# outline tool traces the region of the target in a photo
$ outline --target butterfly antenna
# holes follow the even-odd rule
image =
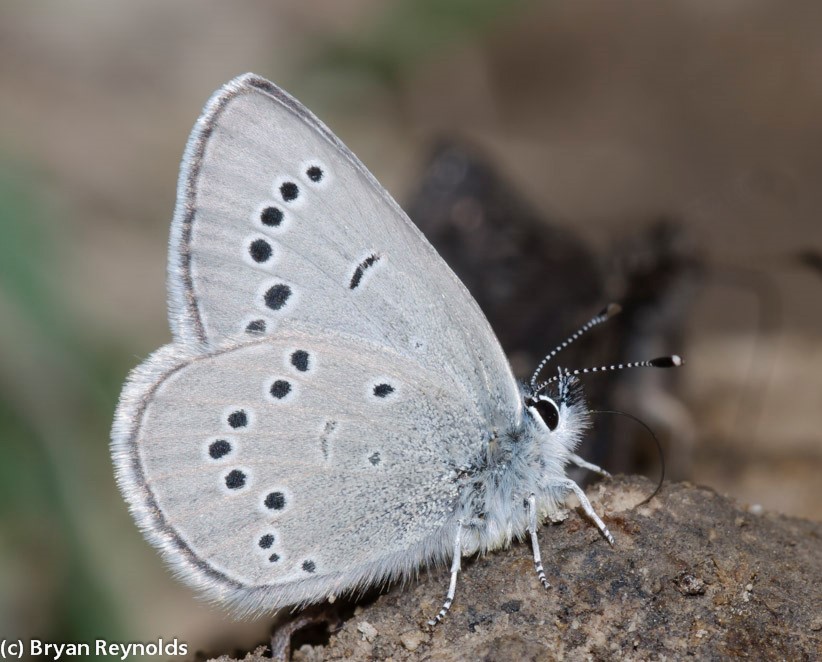
[[[629,413],[618,410],[589,410],[593,414],[609,414],[622,415],[633,420],[645,428],[645,429],[652,437],[656,445],[660,461],[660,475],[655,489],[650,495],[634,506],[634,509],[646,504],[658,494],[663,484],[666,470],[664,454],[661,443],[651,428],[641,419]]]
[[[536,381],[541,371],[554,357],[589,330],[613,317],[621,312],[621,306],[616,303],[611,303],[604,309],[594,317],[587,322],[544,357],[535,370],[530,380],[530,384],[532,388],[536,389]]]
[[[678,367],[684,364],[683,359],[677,355],[670,355],[649,360],[634,362],[629,362],[607,366],[602,366],[569,370],[560,370],[558,374],[552,377],[535,387],[534,391],[534,395],[539,393],[552,383],[559,381],[563,377],[592,373],[604,372],[643,367],[664,368]]]

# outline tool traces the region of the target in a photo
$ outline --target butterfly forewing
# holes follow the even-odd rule
[[[487,419],[490,427],[501,426],[519,413],[519,396],[505,356],[479,308],[453,273],[369,172],[307,109],[267,81],[247,74],[226,86],[210,100],[190,139],[184,163],[170,249],[170,315],[177,340],[216,346],[226,337],[272,335],[295,322],[322,331],[338,331],[380,343],[437,372],[448,372],[474,395],[476,415]]]

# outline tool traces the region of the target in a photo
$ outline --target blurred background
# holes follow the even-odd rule
[[[819,520],[822,460],[822,217],[822,3],[812,2],[682,0],[661,4],[613,0],[558,2],[483,0],[341,0],[225,3],[212,0],[120,2],[7,0],[0,5],[0,621],[0,638],[133,641],[178,637],[196,650],[245,649],[266,638],[268,622],[237,623],[174,580],[136,529],[114,484],[107,445],[112,415],[126,372],[170,338],[165,309],[166,248],[180,156],[192,125],[210,92],[235,75],[251,70],[284,86],[329,125],[413,216],[476,294],[521,375],[566,334],[614,297],[626,302],[625,315],[594,332],[569,366],[638,359],[676,350],[689,361],[676,375],[625,374],[586,382],[592,406],[624,408],[646,419],[662,438],[671,473],[768,510]],[[658,472],[652,441],[626,442],[636,430],[615,434],[607,423],[591,443],[590,455],[617,471]]]

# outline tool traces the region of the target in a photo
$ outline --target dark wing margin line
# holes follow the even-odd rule
[[[252,345],[267,344],[267,339],[259,339],[237,346],[219,349],[191,356],[154,378],[149,388],[140,396],[126,429],[122,435],[118,435],[114,444],[118,452],[115,469],[118,484],[132,513],[136,510],[140,514],[134,515],[140,529],[149,533],[148,537],[153,546],[167,550],[162,552],[166,556],[172,551],[182,557],[205,577],[216,581],[229,589],[250,592],[270,588],[277,584],[261,584],[249,585],[232,578],[200,558],[165,516],[146,477],[137,445],[137,441],[146,411],[158,389],[177,373],[198,362],[245,349]],[[155,539],[161,539],[163,543],[156,543]],[[202,590],[203,585],[196,581]]]

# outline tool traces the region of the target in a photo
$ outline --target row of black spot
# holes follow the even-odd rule
[[[284,379],[279,379],[274,381],[270,387],[269,391],[272,396],[277,399],[283,399],[291,392],[292,388],[291,383]],[[309,369],[309,355],[304,350],[298,350],[291,355],[291,362],[298,371],[305,372]],[[245,427],[248,422],[247,414],[244,411],[240,410],[229,415],[228,420],[229,425],[233,428]],[[385,398],[395,391],[394,387],[387,383],[381,383],[373,386],[373,396],[381,398]]]
[[[224,478],[225,484],[228,489],[234,490],[244,488],[247,482],[247,475],[241,469],[233,469],[226,474]],[[286,495],[280,491],[268,492],[262,502],[267,509],[274,511],[284,510],[286,503]],[[215,460],[219,460],[231,452],[232,448],[231,443],[225,439],[219,439],[212,442],[209,446],[208,452],[210,457]],[[232,429],[245,428],[249,422],[249,417],[245,410],[240,409],[230,413],[227,418],[227,422]],[[291,354],[291,362],[299,370],[304,371],[308,370],[309,354],[303,350],[297,350]],[[261,549],[267,550],[271,548],[276,540],[273,533],[267,533],[260,537],[258,544]],[[302,566],[304,571],[311,573],[315,571],[315,564],[311,561],[305,561]],[[278,379],[279,389],[285,389],[285,395],[290,389],[290,383]],[[268,562],[275,563],[281,559],[279,554],[272,552],[268,557]],[[276,389],[272,385],[272,395]]]
[[[304,350],[295,350],[290,357],[290,362],[293,367],[301,372],[308,372],[310,365],[310,356],[308,352]],[[283,399],[291,392],[292,388],[291,383],[284,379],[278,379],[273,382],[269,390],[270,394],[277,399]]]
[[[274,311],[278,311],[284,307],[292,294],[291,288],[283,282],[269,288],[264,294],[263,299],[266,306]],[[252,241],[248,247],[249,255],[256,263],[261,264],[269,261],[273,254],[273,246],[267,239],[259,238]],[[281,225],[285,217],[284,211],[276,206],[267,206],[260,213],[260,221],[263,226],[270,228],[276,228]],[[285,181],[279,187],[279,195],[285,203],[290,203],[298,199],[301,194],[300,186],[295,181]],[[311,182],[319,183],[326,177],[323,169],[317,165],[311,165],[306,169],[305,174]],[[265,320],[260,319],[251,321],[246,327],[246,332],[253,334],[261,334],[266,332],[266,325]]]
[[[286,500],[284,493],[278,491],[267,494],[264,500],[264,505],[271,510],[281,510],[285,508]],[[226,486],[230,489],[237,489],[245,486],[246,478],[244,473],[239,470],[232,470],[225,478]],[[225,440],[217,440],[210,445],[209,452],[212,458],[219,459],[231,450],[230,443]],[[268,550],[274,545],[275,537],[273,533],[266,533],[259,538],[258,544],[261,549]],[[316,566],[313,561],[307,560],[302,563],[302,569],[309,574],[315,572]],[[273,551],[268,557],[269,562],[275,563],[280,560],[280,555]]]
[[[284,283],[278,283],[268,288],[263,295],[264,305],[274,311],[279,311],[284,307],[292,295],[291,287]],[[248,246],[249,255],[257,264],[263,264],[269,261],[273,254],[273,247],[267,239],[256,238]],[[285,214],[283,210],[276,206],[267,206],[260,213],[260,221],[264,227],[275,228],[280,226],[284,220]],[[372,267],[381,258],[376,253],[367,257],[355,268],[349,283],[349,289],[353,290],[359,287],[366,270]],[[301,194],[299,185],[293,181],[285,181],[279,187],[279,193],[284,203],[290,203],[296,200]],[[252,334],[264,334],[268,328],[264,319],[258,319],[250,321],[246,326],[245,332]],[[311,182],[318,183],[324,179],[325,174],[321,167],[315,164],[310,166],[306,169],[305,174]]]
[[[247,475],[241,469],[233,469],[225,475],[224,481],[227,488],[234,490],[244,488],[247,482]],[[281,510],[285,508],[286,502],[285,493],[278,491],[267,493],[263,501],[266,508],[270,510]],[[211,443],[209,447],[209,454],[211,458],[217,460],[222,458],[231,451],[231,445],[229,441],[224,439],[218,439]]]
[[[275,541],[275,537],[272,533],[268,533],[261,536],[258,542],[259,548],[266,550],[270,549],[273,545]],[[271,563],[279,561],[280,557],[277,553],[273,553],[267,558]]]
[[[231,490],[241,489],[247,484],[247,475],[241,469],[233,469],[226,474],[224,478],[226,487]],[[231,443],[225,439],[217,439],[210,444],[208,450],[209,456],[215,460],[219,460],[231,452],[232,448]],[[285,508],[286,502],[285,493],[278,491],[267,493],[263,501],[264,506],[270,510],[281,510]],[[248,414],[241,409],[230,413],[227,418],[228,425],[234,429],[246,427],[249,421]],[[259,546],[263,549],[269,549],[273,544],[275,539],[273,533],[263,534],[259,541]],[[268,560],[273,563],[279,561],[280,557],[276,552],[269,555]]]
[[[269,391],[272,396],[277,399],[283,399],[291,392],[292,388],[291,383],[283,379],[278,379],[272,383]],[[381,383],[373,386],[373,396],[381,398],[385,398],[395,391],[394,387],[386,383]],[[299,371],[307,371],[307,362],[305,369],[295,365]],[[292,364],[294,362],[292,356]]]
[[[286,505],[286,498],[283,492],[275,491],[267,494],[262,502],[268,510],[283,510]],[[211,458],[217,460],[231,452],[232,448],[230,442],[225,439],[218,439],[211,443],[208,451]],[[233,469],[225,477],[225,484],[228,489],[240,489],[246,485],[247,477],[243,470]],[[304,350],[295,350],[290,357],[290,362],[298,371],[307,372],[310,366],[310,354]],[[232,429],[247,427],[249,420],[248,414],[241,409],[230,413],[227,418],[227,422]],[[291,390],[291,384],[285,380],[275,380],[270,389],[271,396],[278,398],[284,398]],[[396,390],[390,384],[381,383],[374,386],[373,393],[376,397],[384,398]],[[258,544],[261,549],[268,550],[274,545],[275,537],[273,533],[266,533],[259,538]],[[301,566],[303,571],[310,574],[316,572],[316,563],[311,560],[304,560]],[[377,466],[381,460],[380,455],[377,451],[368,459],[373,466]],[[269,562],[274,563],[278,562],[281,556],[273,551],[268,557]]]
[[[274,534],[270,533],[266,533],[261,536],[258,541],[258,546],[264,550],[268,550],[272,548],[276,540]],[[310,560],[305,560],[301,566],[304,571],[308,573],[313,573],[316,569],[316,564]],[[269,562],[276,563],[281,559],[278,553],[271,553],[268,558]]]
[[[225,439],[217,439],[210,444],[208,451],[210,457],[215,460],[219,460],[231,452],[232,448],[231,443]],[[228,489],[239,489],[245,486],[247,481],[247,476],[241,469],[233,469],[225,477],[225,484]],[[248,426],[249,418],[245,410],[240,409],[230,413],[227,417],[227,421],[232,430]],[[281,492],[271,492],[264,498],[264,504],[268,509],[279,510],[285,508],[285,495]],[[277,385],[279,389],[286,391],[282,398],[291,388],[290,384],[284,380],[277,380],[271,388],[273,394]],[[303,350],[299,350],[291,355],[298,355]]]
[[[275,206],[268,206],[261,212],[260,219],[262,224],[267,227],[276,227],[280,226],[284,219],[284,212],[279,208]],[[298,183],[291,181],[286,181],[279,186],[279,193],[284,202],[289,203],[295,201],[299,196],[301,192]],[[320,183],[326,175],[320,166],[316,165],[307,167],[306,174],[310,181],[316,183]]]

